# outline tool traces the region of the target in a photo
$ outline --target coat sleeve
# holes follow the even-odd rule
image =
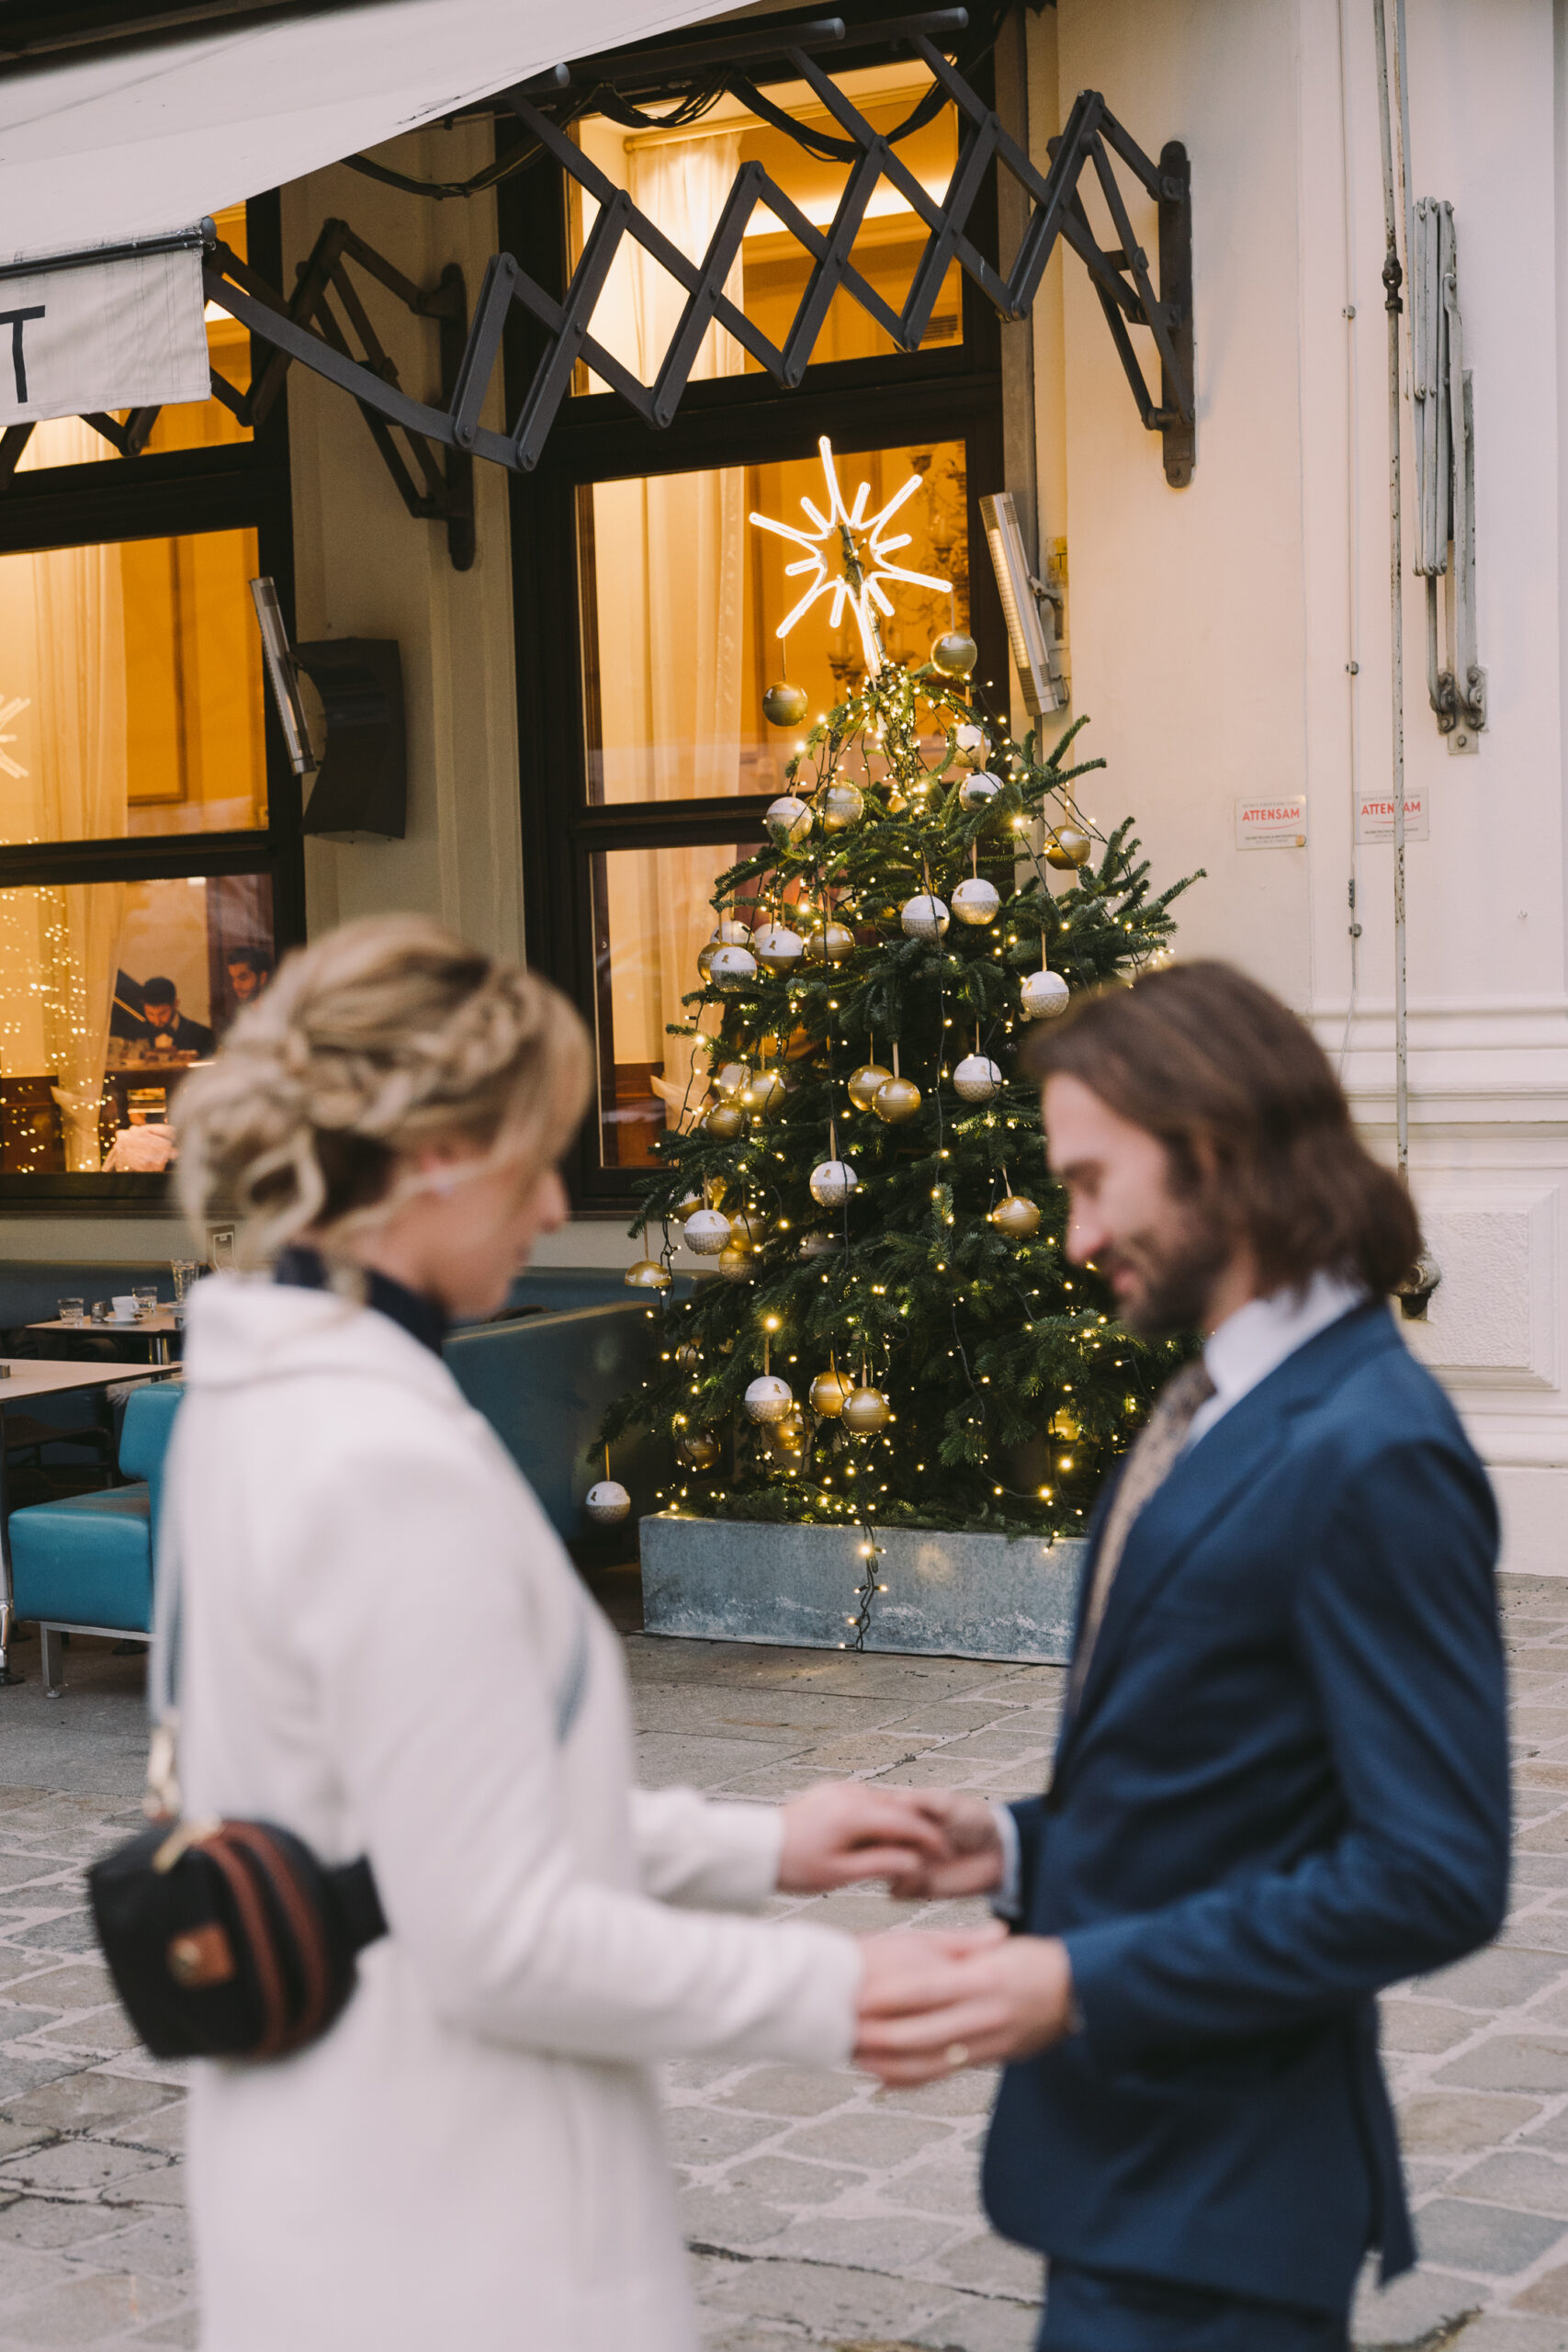
[[[288,1550],[294,1640],[313,1675],[318,1731],[372,1863],[393,1939],[423,1980],[433,2007],[453,2025],[498,2041],[603,2061],[639,2062],[689,2053],[771,2056],[825,2066],[842,2063],[851,2049],[861,1961],[852,1938],[806,1922],[762,1923],[688,1912],[585,1875],[577,1860],[527,1552],[556,1542],[531,1495],[490,1473],[460,1446],[411,1425],[339,1454],[310,1493]],[[449,1668],[431,1635],[434,1614],[459,1630],[460,1672]],[[592,1736],[592,1704],[580,1712],[570,1740]]]
[[[1505,1677],[1495,1594],[1495,1510],[1483,1471],[1456,1447],[1430,1440],[1383,1449],[1348,1481],[1321,1551],[1301,1581],[1293,1610],[1297,1652],[1314,1689],[1343,1804],[1339,1834],[1292,1868],[1211,1889],[1154,1913],[1097,1924],[1066,1936],[1078,2004],[1094,2054],[1108,2065],[1133,2064],[1175,2047],[1273,2032],[1337,2013],[1389,1983],[1451,1962],[1493,1937],[1505,1917],[1510,1846]]]
[[[758,1909],[775,1892],[783,1841],[783,1815],[776,1805],[712,1801],[688,1787],[634,1791],[631,1797],[633,1831],[643,1893],[663,1903],[705,1908],[746,1911]]]

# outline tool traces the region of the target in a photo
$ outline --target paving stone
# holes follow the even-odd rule
[[[1415,1999],[1385,1999],[1381,2006],[1381,2040],[1384,2052],[1439,2053],[1475,2032],[1477,2020],[1472,2015],[1445,2005]]]
[[[779,2240],[793,2220],[787,2210],[746,2192],[716,2184],[682,2192],[679,2201],[682,2228],[693,2245],[745,2248],[771,2240]]]
[[[785,1744],[738,1738],[690,1737],[658,1733],[642,1736],[636,1742],[638,1780],[649,1787],[690,1784],[713,1788],[728,1785],[735,1776],[755,1772],[763,1756],[782,1757]]]
[[[42,2028],[55,2025],[59,2018],[59,2010],[43,2007],[26,2007],[11,2002],[0,2001],[0,2042],[8,2042],[36,2032]]]
[[[914,2089],[883,2093],[881,2099],[897,2109],[958,2118],[987,2117],[996,2098],[998,2077],[998,2069],[974,2068],[939,2077],[928,2085]]]
[[[906,2274],[916,2266],[932,2261],[964,2227],[968,2217],[961,2214],[945,2221],[913,2214],[878,2214],[849,2220],[818,2215],[792,2223],[776,2243],[779,2259],[796,2255],[814,2262],[852,2264],[894,2277]]]
[[[1499,2035],[1488,2039],[1445,2065],[1433,2079],[1441,2086],[1457,2085],[1484,2089],[1547,2094],[1568,2090],[1568,2041]]]
[[[889,2330],[905,2337],[943,2308],[947,2299],[940,2288],[826,2262],[778,2259],[720,2263],[709,2257],[696,2264],[700,2293],[714,2309],[788,2319],[828,2342]]]
[[[76,2278],[25,2299],[6,2313],[6,2324],[28,2343],[42,2346],[91,2345],[165,2315],[179,2298],[162,2281],[137,2274],[109,2273]]]
[[[1353,2309],[1351,2334],[1359,2352],[1385,2352],[1385,2347],[1425,2346],[1439,2339],[1439,2333],[1478,2306],[1482,2292],[1472,2281],[1456,2279],[1418,2267],[1384,2290],[1377,2288],[1375,2266],[1370,2265]]]
[[[169,2094],[162,2086],[124,2079],[88,2067],[5,2102],[4,2113],[17,2124],[58,2131],[85,2131],[120,2124],[166,2107]]]
[[[1043,2291],[1044,2259],[1036,2250],[1012,2244],[987,2230],[943,2252],[935,2266],[942,2274],[967,2288],[978,2287],[1038,2305]]]
[[[130,2116],[110,2128],[97,2127],[97,2135],[183,2156],[186,2140],[186,2117],[184,2099],[143,2116]],[[161,2091],[163,2086],[148,2086]]]
[[[107,2141],[59,2141],[39,2152],[8,2159],[0,2168],[0,2188],[13,2187],[48,2193],[96,2191],[112,2182],[152,2168],[164,2160]]]
[[[776,2154],[739,2158],[723,2175],[724,2185],[787,2205],[827,2203],[850,2189],[863,2187],[864,2173],[840,2171],[828,2165]]]
[[[1464,2196],[1522,2207],[1542,2214],[1568,2219],[1568,2164],[1552,2161],[1551,2155],[1510,2148],[1495,2154],[1466,2169],[1455,2184]]]
[[[845,2073],[819,2074],[782,2066],[756,2068],[723,2094],[723,2104],[778,2117],[815,2116],[840,2106],[863,2087],[864,2077]]]
[[[895,2165],[914,2156],[947,2136],[942,2125],[913,2115],[892,2113],[884,2109],[868,2108],[845,2112],[816,2124],[797,2129],[782,2145],[784,2153],[815,2155],[830,2160],[882,2167]]]
[[[1546,2272],[1512,2299],[1511,2309],[1553,2317],[1568,2318],[1568,2265],[1562,2265]]]
[[[765,2120],[694,2106],[682,2106],[667,2111],[666,2135],[671,2153],[676,2162],[697,2165],[712,2165],[746,2152],[762,2141],[775,2136],[781,2129],[778,2120]]]
[[[1503,1948],[1527,1947],[1537,1951],[1568,1953],[1568,1917],[1556,1909],[1535,1910],[1505,1926],[1499,1941]]]
[[[1562,2222],[1530,2212],[1450,2197],[1438,2199],[1421,2209],[1415,2220],[1423,2259],[1456,2268],[1506,2277],[1533,2264],[1563,2238]]]
[[[85,1961],[51,1966],[46,1973],[28,1978],[25,1991],[12,1996],[39,2002],[63,2011],[94,2009],[114,1998],[112,1982],[107,1969]]]
[[[1420,1981],[1419,1989],[1428,1996],[1466,2007],[1492,2011],[1515,2007],[1558,1981],[1564,1974],[1564,1963],[1558,1955],[1493,1947]]]
[[[1490,2147],[1528,2123],[1540,2109],[1529,2099],[1449,2093],[1420,2093],[1400,2106],[1398,2120],[1402,2144],[1412,2151],[1456,2153]]]
[[[23,2197],[0,2210],[0,2245],[17,2245],[38,2248],[86,2247],[123,2225],[123,2217],[112,2214],[97,2204]]]
[[[964,2145],[953,2159],[920,2165],[900,2173],[888,2192],[914,2211],[949,2216],[954,2221],[975,2222],[982,2219],[977,2165],[973,2152]]]
[[[1451,2352],[1568,2352],[1568,2332],[1562,2324],[1508,2312],[1484,2312],[1467,2324],[1453,2340]]]
[[[168,2317],[150,2327],[139,2330],[132,2340],[138,2344],[185,2347],[186,2352],[195,2352],[200,2342],[199,2312],[196,2304],[192,2303],[175,2310]]]
[[[182,2208],[152,2214],[115,2236],[110,2245],[115,2264],[138,2274],[151,2274],[164,2279],[179,2279],[193,2272],[194,2263],[189,2226]]]
[[[1037,2339],[1040,2314],[1038,2302],[1022,2303],[968,2296],[938,2314],[928,2331],[918,2331],[913,2342],[934,2352],[1032,2352]]]
[[[42,2085],[80,2071],[85,2061],[59,2052],[46,2052],[36,2048],[25,2052],[14,2051],[0,2055],[0,2112],[9,2113],[18,2098]]]
[[[54,2024],[39,2034],[37,2046],[69,2047],[105,2052],[141,2048],[140,2040],[125,2013],[117,2002]]]

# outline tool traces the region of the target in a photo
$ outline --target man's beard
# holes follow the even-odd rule
[[[1130,1332],[1142,1339],[1170,1338],[1202,1328],[1216,1281],[1232,1256],[1233,1238],[1217,1219],[1194,1210],[1173,1237],[1137,1236],[1122,1247],[1101,1250],[1096,1263],[1109,1279],[1120,1267],[1138,1277],[1139,1289],[1117,1293],[1119,1318]]]

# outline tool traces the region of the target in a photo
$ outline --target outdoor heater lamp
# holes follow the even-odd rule
[[[1064,707],[1065,697],[1053,673],[1051,655],[1035,597],[1032,572],[1021,535],[1012,494],[1006,491],[979,499],[980,509],[1010,639],[1010,649],[1028,712],[1036,718]]]
[[[303,776],[317,767],[292,654],[274,581],[266,575],[250,581],[262,640],[265,667],[277,717],[293,769],[298,775]]]

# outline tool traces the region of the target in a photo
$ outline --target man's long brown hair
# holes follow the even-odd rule
[[[1319,1270],[1359,1277],[1376,1294],[1388,1294],[1414,1268],[1422,1246],[1417,1216],[1404,1183],[1369,1154],[1354,1132],[1346,1098],[1324,1053],[1300,1020],[1263,987],[1221,961],[1174,965],[1080,1000],[1053,1028],[1036,1030],[1023,1046],[1021,1067],[1043,1080],[1055,1074],[1075,1076],[1113,1111],[1165,1143],[1175,1189],[1192,1196],[1252,1250],[1265,1291],[1303,1283]]]

